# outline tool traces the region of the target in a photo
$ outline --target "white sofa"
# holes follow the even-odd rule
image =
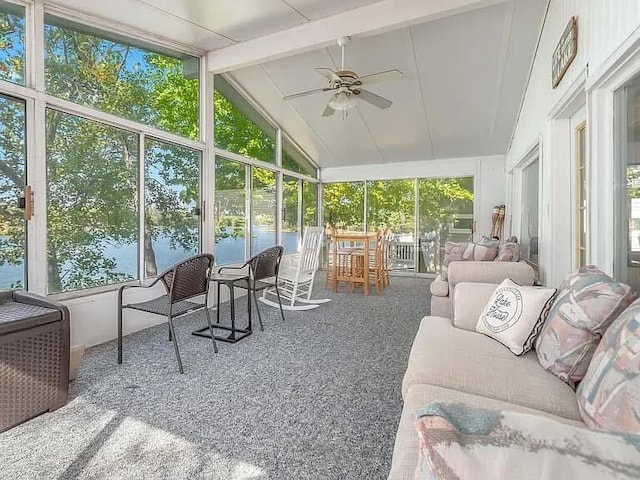
[[[534,281],[534,269],[524,261],[516,262],[472,261],[454,261],[448,267],[448,279],[443,281],[439,274],[430,286],[431,298],[431,315],[447,318],[453,318],[453,305],[456,285],[463,283],[501,283],[504,279],[509,278],[522,286],[533,285]]]
[[[389,480],[413,479],[418,461],[418,436],[414,425],[416,413],[426,404],[432,402],[460,402],[480,408],[502,409],[535,414],[547,417],[569,424],[584,426],[578,410],[575,392],[570,386],[541,367],[534,351],[518,357],[498,342],[474,331],[477,319],[498,284],[456,282],[452,319],[434,315],[425,317],[422,321],[412,347],[402,386],[404,404],[396,438],[391,471],[389,475]],[[458,279],[458,272],[453,263],[450,267],[451,281]],[[459,262],[468,264],[479,262]]]

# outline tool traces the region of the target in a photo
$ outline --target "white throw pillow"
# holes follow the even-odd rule
[[[505,279],[497,288],[484,309],[476,326],[476,331],[484,334],[498,341],[507,347],[516,355],[521,355],[531,350],[548,314],[557,292],[555,288],[549,288],[526,286],[521,286],[509,279]]]

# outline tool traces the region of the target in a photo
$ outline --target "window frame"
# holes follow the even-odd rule
[[[581,267],[587,264],[588,242],[589,235],[588,206],[589,191],[588,178],[587,153],[586,145],[587,141],[587,123],[585,119],[574,129],[576,158],[575,161],[576,202],[575,209],[576,218],[575,256],[575,267]],[[584,252],[584,264],[581,260],[581,252]],[[582,241],[582,232],[584,229],[584,245]],[[584,149],[581,143],[581,137],[584,142]]]
[[[283,174],[319,185],[318,166],[291,138],[287,138],[315,169],[315,177],[282,168],[282,136],[286,135],[278,124],[238,84],[232,77],[225,77],[241,96],[268,122],[276,128],[276,163],[262,162],[214,147],[213,127],[214,117],[213,107],[214,75],[208,70],[206,52],[153,36],[119,24],[61,7],[25,0],[4,0],[8,3],[25,7],[25,85],[0,80],[0,93],[26,102],[27,179],[34,191],[34,217],[41,220],[27,222],[27,271],[29,291],[45,295],[47,290],[47,270],[36,266],[46,264],[47,232],[47,208],[46,147],[43,132],[45,128],[45,111],[49,108],[114,127],[138,135],[139,155],[139,203],[144,197],[144,152],[146,137],[198,151],[200,156],[200,245],[201,251],[215,251],[214,203],[215,199],[215,156],[221,156],[249,167],[254,166],[275,171],[277,184],[277,218],[276,222],[277,240],[281,240],[281,209],[282,200],[281,179]],[[52,15],[100,31],[107,31],[118,37],[160,49],[199,58],[199,138],[194,140],[144,124],[57,97],[45,92],[44,32],[46,15]],[[56,300],[64,300],[112,291],[123,285],[135,285],[149,283],[144,278],[143,254],[144,208],[140,208],[139,220],[139,262],[137,279],[120,283],[49,295]],[[317,187],[316,204],[317,220],[321,218],[321,187]],[[247,234],[245,256],[250,254],[250,239]],[[247,202],[250,203],[251,184],[247,181]],[[251,168],[247,168],[247,176],[251,175]]]

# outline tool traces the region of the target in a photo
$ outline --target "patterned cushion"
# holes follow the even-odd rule
[[[494,261],[507,262],[515,262],[520,261],[521,255],[521,248],[518,243],[510,242],[500,244],[498,253]]]
[[[476,331],[484,334],[498,341],[507,347],[516,355],[521,355],[531,350],[546,318],[556,294],[556,289],[527,286],[521,286],[509,279],[505,279],[497,288],[482,312],[476,325]]]
[[[585,266],[566,278],[560,286],[559,292],[536,344],[537,355],[541,365],[548,371],[573,386],[582,380],[597,346],[604,332],[618,315],[632,302],[633,294],[629,286],[617,282],[593,266]]]
[[[526,413],[476,408],[460,403],[437,402],[426,405],[418,414],[416,425],[419,441],[419,459],[414,478],[427,480],[526,479],[546,480],[565,479],[595,480],[610,479],[628,480],[640,477],[640,436],[605,433],[582,427],[564,424],[552,419]]]
[[[455,243],[457,242],[446,242],[445,247],[444,258],[442,263],[440,276],[442,280],[448,280],[448,265],[453,261],[463,261],[463,256],[467,247],[467,242]]]
[[[640,434],[640,299],[637,300],[616,319],[606,331],[602,340],[596,350],[587,372],[577,390],[577,398],[579,410],[585,423],[592,428]]]

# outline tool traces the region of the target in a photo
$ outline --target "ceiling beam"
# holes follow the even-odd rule
[[[505,2],[506,0],[383,0],[373,4],[307,23],[258,38],[208,52],[208,64],[211,72],[220,73],[250,66],[324,47],[331,45],[341,36],[363,37],[482,8],[491,5]]]

